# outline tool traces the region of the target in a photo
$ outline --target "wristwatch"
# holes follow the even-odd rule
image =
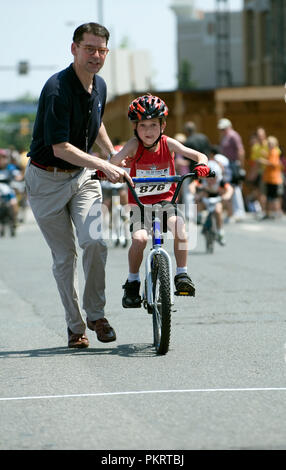
[[[113,156],[117,154],[117,152],[113,150],[114,151],[111,151],[107,157],[107,159],[109,162],[112,157]]]

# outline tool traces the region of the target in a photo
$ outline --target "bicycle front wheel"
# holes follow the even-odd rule
[[[166,354],[169,349],[171,326],[171,303],[170,280],[170,273],[167,259],[162,255],[156,255],[153,261],[152,272],[153,288],[154,304],[152,309],[154,345],[158,354]]]

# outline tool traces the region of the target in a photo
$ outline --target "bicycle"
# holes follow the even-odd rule
[[[205,238],[206,252],[209,253],[213,253],[214,249],[215,241],[218,240],[217,224],[216,219],[215,210],[216,204],[222,200],[220,195],[213,197],[203,197],[202,200],[208,212],[205,221],[203,225],[202,232]]]
[[[142,303],[147,312],[152,315],[153,333],[153,344],[158,355],[163,355],[167,353],[169,349],[171,330],[171,319],[172,307],[174,304],[174,296],[188,296],[189,292],[174,292],[173,284],[172,265],[171,257],[166,250],[162,247],[163,241],[163,235],[161,219],[158,215],[159,209],[162,214],[162,206],[154,205],[152,208],[152,246],[150,251],[145,260],[145,279],[143,284]],[[181,176],[178,175],[162,177],[139,177],[131,178],[134,184],[145,184],[156,183],[161,185],[167,183],[178,183],[170,204],[171,205],[175,204],[181,188],[183,181],[187,178],[193,179],[197,177],[196,173],[189,173]],[[142,213],[147,206],[141,202],[135,190],[131,185],[127,179],[126,181],[127,185],[131,192],[137,205]],[[90,177],[93,179],[102,179],[95,173]],[[215,177],[215,172],[211,171],[208,177]]]
[[[166,250],[162,247],[163,241],[163,233],[161,225],[161,219],[158,215],[159,209],[162,213],[162,207],[154,205],[152,208],[152,245],[151,249],[145,260],[145,279],[143,285],[142,301],[143,306],[152,317],[153,321],[153,336],[154,344],[157,354],[163,355],[167,353],[169,349],[171,330],[171,310],[174,303],[174,295],[179,296],[188,296],[189,292],[174,292],[173,285],[172,264],[170,256]],[[170,205],[174,204],[179,194],[183,181],[187,178],[195,179],[197,173],[189,173],[183,176],[149,177],[140,178],[136,177],[132,179],[135,185],[141,183],[152,184],[178,183]],[[140,200],[135,190],[127,180],[128,187],[141,211],[146,207]],[[215,176],[213,171],[210,176]]]

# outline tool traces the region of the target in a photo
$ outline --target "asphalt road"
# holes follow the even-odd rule
[[[165,450],[220,449],[286,449],[286,325],[285,254],[286,220],[258,222],[252,219],[226,226],[227,247],[216,246],[214,255],[206,254],[200,233],[197,246],[189,255],[189,271],[197,287],[196,298],[176,298],[172,322],[171,348],[166,356],[157,356],[152,346],[152,320],[144,309],[125,310],[121,306],[122,288],[127,272],[127,249],[110,247],[107,265],[107,317],[117,333],[117,341],[108,345],[99,343],[89,329],[90,348],[86,350],[69,350],[67,346],[66,327],[62,308],[51,271],[51,255],[31,217],[19,230],[16,238],[0,238],[0,310],[1,318],[0,341],[0,450],[45,450],[92,449],[116,450],[159,449]],[[79,280],[82,287],[81,259],[79,255]]]

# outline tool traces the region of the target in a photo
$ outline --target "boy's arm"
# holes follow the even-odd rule
[[[234,191],[232,186],[228,183],[227,182],[224,186],[224,193],[222,195],[222,200],[226,201],[231,199],[231,198],[233,195]]]
[[[204,164],[207,165],[208,163],[208,157],[204,154],[193,149],[187,147],[182,144],[176,140],[169,137],[168,136],[167,141],[169,150],[172,152],[178,153],[189,159],[190,159],[200,164]]]
[[[133,157],[136,153],[138,145],[138,141],[136,137],[132,137],[123,147],[119,152],[111,157],[110,162],[115,165],[120,166],[124,160],[128,157]]]

